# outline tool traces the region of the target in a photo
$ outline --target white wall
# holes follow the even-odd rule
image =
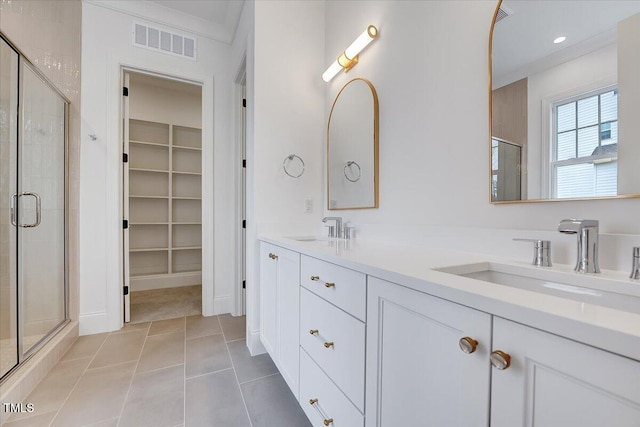
[[[544,177],[548,177],[550,173],[548,166],[549,162],[548,153],[550,129],[549,120],[543,121],[543,118],[549,118],[551,113],[549,107],[554,102],[611,85],[616,84],[617,80],[617,49],[614,43],[572,60],[542,72],[528,77],[528,143],[527,148],[528,198],[533,199],[550,197],[543,192],[543,188],[548,185],[548,181]]]
[[[326,3],[325,67],[369,24],[377,24],[381,35],[361,55],[359,64],[348,73],[339,76],[326,86],[325,116],[336,93],[348,79],[359,76],[368,78],[377,88],[380,104],[380,210],[344,211],[344,217],[358,224],[401,224],[410,229],[420,225],[442,225],[529,230],[554,231],[560,219],[567,217],[595,218],[600,220],[601,231],[605,233],[640,234],[640,199],[630,199],[493,205],[489,203],[489,188],[488,39],[495,1],[343,1]]]
[[[640,119],[640,80],[638,76],[640,76],[640,13],[621,22],[618,27],[618,59],[619,119],[620,137],[625,143],[618,146],[619,193],[639,192],[638,185],[640,181]]]
[[[231,45],[198,36],[198,60],[194,61],[134,47],[131,43],[132,16],[103,7],[96,3],[84,2],[83,7],[83,31],[82,64],[86,77],[82,83],[82,131],[83,149],[81,161],[80,198],[81,272],[80,307],[81,335],[118,329],[122,323],[121,308],[122,264],[121,259],[121,226],[120,99],[120,68],[124,66],[177,77],[203,84],[203,286],[203,315],[230,312],[235,278],[233,269],[235,248],[233,207],[234,191],[232,124],[230,111],[232,82],[229,69]],[[188,32],[189,22],[177,16],[173,22],[184,32]],[[153,16],[154,5],[146,4],[146,10]],[[95,134],[98,140],[90,141],[88,134]]]
[[[253,354],[263,351],[258,339],[259,327],[259,251],[257,237],[261,232],[280,231],[293,234],[307,233],[320,223],[323,184],[322,177],[325,128],[323,105],[323,83],[320,76],[323,71],[324,31],[324,2],[259,1],[246,3],[234,43],[234,56],[239,58],[243,46],[248,47],[247,62],[247,119],[252,125],[248,133],[247,171],[248,175],[247,286],[247,326],[249,347]],[[289,178],[282,169],[282,161],[290,154],[296,154],[304,159],[306,166],[304,175],[298,179]],[[304,213],[304,199],[311,199],[314,207],[313,213]],[[253,32],[250,22],[254,19]]]
[[[137,79],[135,83],[131,83],[129,95],[130,101],[130,117],[135,119],[165,123],[195,128],[200,128],[202,122],[201,103],[201,96],[194,93],[186,93],[182,91],[158,87],[158,86],[144,83],[141,79]]]

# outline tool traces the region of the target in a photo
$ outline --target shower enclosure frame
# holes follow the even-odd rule
[[[23,51],[18,48],[7,35],[0,31],[0,39],[8,45],[18,56],[17,76],[18,98],[16,117],[17,128],[16,133],[16,175],[20,180],[20,159],[23,129],[22,104],[24,94],[23,67],[28,67],[30,71],[60,98],[64,105],[63,118],[64,122],[63,143],[64,158],[63,173],[64,178],[63,189],[63,267],[62,320],[45,334],[25,352],[24,345],[24,287],[21,277],[19,255],[20,240],[17,231],[15,245],[12,249],[16,251],[16,257],[13,261],[16,269],[15,281],[10,285],[16,287],[17,301],[15,318],[17,333],[17,363],[5,373],[0,372],[0,384],[4,383],[14,374],[33,356],[70,322],[69,313],[69,142],[70,116],[69,111],[71,102],[34,64]],[[16,208],[16,218],[19,214],[19,207],[17,203]],[[19,180],[16,185],[19,191]]]

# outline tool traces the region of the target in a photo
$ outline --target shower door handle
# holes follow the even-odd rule
[[[12,224],[24,228],[33,228],[38,226],[41,222],[41,198],[38,193],[32,192],[23,192],[17,195],[16,194],[12,195],[12,199],[11,206],[12,204],[11,214]],[[19,199],[22,196],[31,196],[35,198],[36,202],[36,222],[29,224],[18,224],[15,215],[15,201]]]

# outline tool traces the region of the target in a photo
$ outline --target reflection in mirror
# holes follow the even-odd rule
[[[491,202],[504,202],[538,199],[567,199],[618,196],[640,196],[640,78],[640,1],[593,0],[548,1],[504,0],[498,4],[492,29],[491,64]]]
[[[327,172],[328,180],[328,210],[378,208],[378,99],[374,86],[365,79],[357,78],[347,83],[336,96],[329,118],[327,142],[328,146]]]

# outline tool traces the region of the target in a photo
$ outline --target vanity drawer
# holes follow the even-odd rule
[[[310,257],[302,255],[301,260],[301,285],[306,288],[363,321],[365,321],[366,311],[366,276],[365,274]]]
[[[349,315],[305,289],[301,289],[300,330],[300,344],[319,366],[360,410],[364,411],[365,342],[365,325],[355,318]]]
[[[325,420],[333,419],[332,423],[328,421],[328,425],[335,427],[362,427],[364,423],[364,417],[351,403],[347,398],[322,371],[303,349],[300,349],[300,404],[314,427],[325,427]]]

